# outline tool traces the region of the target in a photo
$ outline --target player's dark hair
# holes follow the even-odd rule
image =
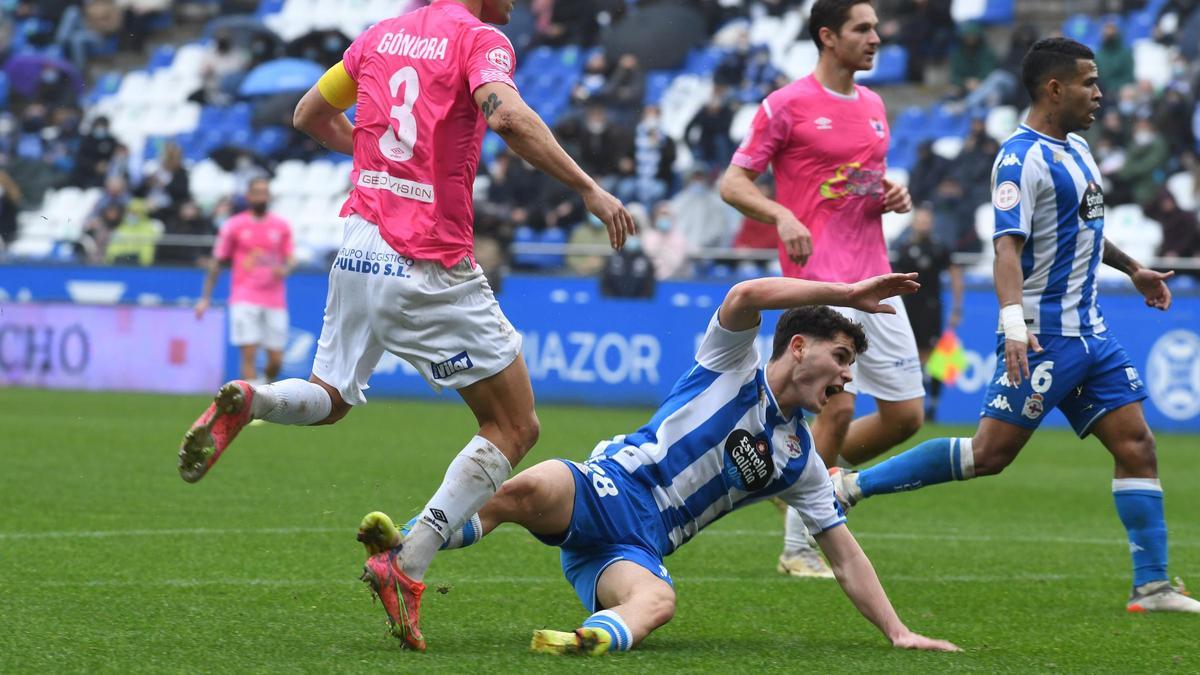
[[[853,342],[855,352],[860,354],[868,348],[868,342],[862,326],[826,306],[806,306],[788,310],[781,315],[776,325],[771,360],[776,360],[786,352],[793,336],[798,334],[808,337],[824,340],[833,340],[839,333],[844,334]]]
[[[811,38],[819,51],[825,48],[820,38],[820,29],[824,27],[831,29],[834,33],[838,33],[840,29],[849,19],[849,15],[853,6],[860,4],[872,4],[872,0],[817,0],[812,7],[809,19],[808,27]]]
[[[1039,100],[1042,85],[1051,78],[1067,79],[1076,73],[1078,60],[1095,60],[1095,54],[1089,47],[1072,39],[1059,37],[1041,39],[1034,43],[1024,57],[1022,63],[1022,82],[1033,101]]]

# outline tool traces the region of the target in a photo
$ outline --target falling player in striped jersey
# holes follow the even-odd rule
[[[1091,49],[1070,39],[1049,38],[1033,45],[1022,63],[1023,81],[1034,102],[1027,121],[1002,145],[993,168],[992,190],[995,215],[995,285],[1001,308],[998,332],[997,368],[985,396],[980,423],[973,438],[945,438],[930,440],[861,473],[833,471],[834,485],[846,508],[865,497],[996,474],[1014,460],[1051,408],[1058,407],[1081,438],[1093,433],[1115,458],[1113,493],[1117,513],[1127,533],[1133,564],[1133,589],[1126,608],[1131,612],[1168,611],[1200,613],[1200,603],[1171,585],[1167,572],[1167,536],[1154,439],[1142,412],[1145,387],[1128,355],[1108,330],[1097,302],[1096,270],[1101,261],[1127,274],[1149,307],[1166,311],[1172,301],[1165,274],[1144,267],[1103,238],[1104,201],[1099,172],[1085,141],[1073,132],[1090,127],[1099,104],[1098,72]]]
[[[836,576],[853,603],[896,647],[950,651],[958,647],[911,632],[898,618],[865,554],[848,529],[802,411],[819,412],[851,379],[850,365],[868,346],[862,327],[822,304],[851,307],[874,314],[896,311],[884,299],[917,290],[916,274],[889,274],[846,285],[785,278],[757,279],[734,285],[713,317],[699,345],[694,366],[681,377],[652,419],[637,431],[599,443],[585,462],[550,459],[505,482],[492,500],[449,539],[448,548],[471,544],[503,522],[518,523],[547,544],[560,547],[564,573],[590,615],[575,632],[535,631],[532,648],[540,652],[597,654],[628,650],[672,618],[676,604],[672,580],[662,560],[704,528],[732,510],[776,496],[798,510],[829,560]],[[376,512],[365,517],[359,536],[372,556],[368,565],[381,564],[379,552],[400,541],[399,533],[386,515]],[[762,310],[788,309],[776,323],[772,357],[763,368],[755,345]]]

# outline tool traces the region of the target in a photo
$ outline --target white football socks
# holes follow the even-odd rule
[[[794,508],[788,507],[785,513],[784,554],[788,555],[797,553],[804,550],[813,548],[807,528],[801,516]]]
[[[415,581],[420,581],[437,551],[458,530],[491,498],[511,472],[511,465],[499,448],[482,436],[475,436],[453,460],[447,470],[443,483],[425,507],[404,544],[402,563],[404,573]]]
[[[301,379],[293,378],[270,384],[256,386],[252,409],[252,417],[279,424],[294,425],[310,425],[321,421],[329,416],[332,406],[332,402],[328,393],[320,385]]]

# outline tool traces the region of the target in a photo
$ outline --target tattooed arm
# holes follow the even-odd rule
[[[1104,244],[1103,263],[1128,275],[1136,288],[1144,297],[1146,305],[1161,310],[1167,310],[1171,303],[1171,293],[1165,282],[1174,272],[1161,273],[1143,266],[1137,261],[1119,249],[1106,238]]]
[[[500,135],[512,150],[531,164],[580,194],[589,211],[596,215],[607,226],[613,248],[620,249],[627,235],[636,233],[636,228],[631,217],[619,200],[602,189],[561,147],[546,124],[524,101],[516,90],[506,84],[494,82],[477,87],[473,95],[490,129]]]

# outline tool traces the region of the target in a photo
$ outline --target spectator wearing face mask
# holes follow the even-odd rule
[[[88,132],[82,137],[75,161],[74,171],[71,177],[71,183],[86,188],[99,186],[103,183],[106,166],[112,157],[117,143],[110,133],[108,117],[100,116],[94,119]]]
[[[1161,184],[1165,181],[1167,164],[1170,158],[1169,147],[1149,119],[1140,119],[1135,122],[1131,141],[1125,152],[1126,160],[1121,170],[1116,177],[1128,190],[1128,197],[1135,204],[1144,205],[1149,203],[1155,196]]]
[[[640,228],[640,238],[643,249],[652,262],[655,272],[656,278],[660,280],[687,276],[687,265],[689,253],[689,246],[686,236],[676,224],[672,215],[670,202],[662,201],[655,206],[652,227]]]
[[[200,90],[191,96],[191,100],[212,105],[224,105],[232,101],[232,92],[228,91],[222,86],[226,78],[246,70],[249,60],[248,54],[240,47],[236,45],[230,32],[224,30],[215,32],[211,45],[204,55],[201,64],[202,85]]]
[[[1110,20],[1103,25],[1101,45],[1094,56],[1099,75],[1099,82],[1102,92],[1116,92],[1126,85],[1134,82],[1134,64],[1132,51],[1127,46],[1116,22]]]

